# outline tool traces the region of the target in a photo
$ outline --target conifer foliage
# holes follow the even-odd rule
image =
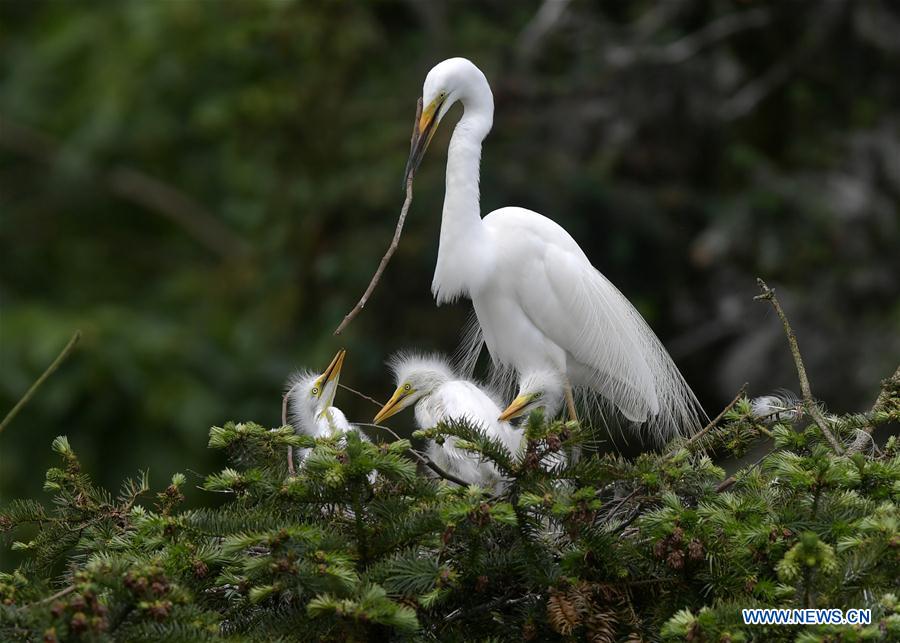
[[[900,576],[900,440],[892,436],[882,450],[835,455],[816,423],[801,411],[761,416],[744,396],[703,435],[633,459],[616,456],[561,458],[590,438],[577,424],[545,420],[538,412],[525,421],[526,448],[513,454],[476,427],[460,421],[420,431],[413,437],[441,440],[454,435],[457,445],[493,462],[510,482],[500,494],[425,474],[409,439],[373,444],[352,431],[342,438],[312,440],[286,428],[230,423],[210,430],[209,447],[226,450],[232,465],[194,484],[178,473],[163,490],[154,493],[145,474],[125,482],[115,495],[94,485],[65,436],[52,443],[62,462],[45,475],[51,502],[15,501],[0,509],[0,531],[9,545],[25,555],[22,565],[0,575],[0,641],[385,641],[389,640],[806,641],[900,640],[897,580]],[[871,608],[873,620],[870,626],[744,626],[740,610],[746,607]],[[886,380],[875,411],[861,416],[828,416],[832,430],[845,446],[858,439],[859,427],[900,421],[900,381]],[[764,439],[771,450],[760,460],[728,478],[711,458],[743,451]],[[314,448],[294,477],[286,469],[287,447]]]

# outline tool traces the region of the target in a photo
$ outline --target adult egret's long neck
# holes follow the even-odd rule
[[[479,176],[482,142],[491,128],[493,116],[493,102],[489,88],[484,84],[485,92],[463,101],[464,114],[454,130],[449,147],[446,174],[446,190],[442,218],[438,256],[432,287],[432,291],[439,304],[467,295],[478,289],[486,274],[486,265],[491,261],[490,246],[481,218],[479,195]]]

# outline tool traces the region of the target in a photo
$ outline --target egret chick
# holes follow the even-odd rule
[[[589,395],[594,407],[603,407],[604,398],[632,422],[644,424],[650,437],[657,441],[699,430],[702,412],[695,397],[656,336],[630,302],[594,266],[573,238],[557,222],[521,207],[505,207],[481,217],[479,183],[482,143],[493,126],[494,100],[485,74],[465,58],[451,58],[436,65],[427,75],[422,89],[422,112],[407,165],[406,178],[415,173],[442,118],[457,101],[463,105],[463,113],[453,132],[447,158],[445,191],[438,252],[432,290],[438,305],[464,297],[471,298],[481,333],[475,345],[479,350],[483,338],[496,369],[519,377],[535,368],[555,371],[565,376],[565,397],[571,416],[575,415],[573,384]]]
[[[501,414],[498,419],[502,421],[508,421],[525,416],[538,409],[543,409],[545,419],[552,419],[559,415],[563,408],[565,399],[565,378],[560,373],[548,370],[535,370],[526,373],[521,380],[517,397],[510,404]],[[562,453],[558,453],[548,459],[551,465],[561,465],[567,462],[566,456]],[[573,462],[577,462],[582,451],[577,447],[572,449]]]
[[[338,386],[341,369],[347,352],[340,349],[325,371],[320,374],[307,370],[292,374],[287,383],[286,399],[290,412],[289,419],[296,433],[307,435],[314,438],[332,437],[353,428],[342,411],[333,405]],[[298,458],[301,463],[305,460],[311,449],[300,449]],[[289,462],[289,469],[293,468],[293,462]]]
[[[501,410],[499,404],[487,393],[474,383],[457,375],[445,359],[434,355],[400,354],[393,357],[389,364],[394,374],[397,388],[390,399],[372,420],[377,424],[410,406],[415,405],[415,419],[419,428],[426,429],[449,420],[467,420],[481,427],[489,436],[499,440],[515,456],[520,452],[523,435],[509,423],[498,420]],[[441,446],[432,440],[427,451],[432,461],[442,468],[468,482],[486,488],[496,488],[502,485],[502,477],[492,463],[479,460],[478,456],[455,446],[456,438],[449,435]]]
[[[506,421],[526,415],[537,409],[543,409],[545,417],[549,419],[557,416],[563,408],[565,392],[565,379],[560,373],[548,370],[537,370],[526,373],[521,380],[517,397],[510,404],[498,418],[502,421]]]

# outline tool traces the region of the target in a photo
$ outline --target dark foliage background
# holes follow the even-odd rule
[[[800,338],[814,389],[835,411],[866,409],[900,357],[900,111],[900,9],[888,2],[744,2],[721,0],[654,2],[185,2],[67,3],[0,1],[0,412],[5,413],[79,327],[85,334],[79,349],[0,438],[0,500],[39,495],[52,437],[65,432],[101,485],[115,488],[122,477],[146,466],[157,481],[180,469],[205,472],[222,463],[206,447],[207,427],[230,418],[278,425],[281,383],[293,367],[324,365],[339,345],[350,353],[343,382],[382,398],[390,390],[382,360],[400,346],[454,350],[467,308],[436,309],[428,291],[437,245],[445,149],[452,123],[440,131],[417,179],[416,196],[401,247],[370,305],[339,341],[329,333],[360,294],[389,240],[397,216],[411,118],[426,70],[444,57],[463,54],[485,69],[496,93],[495,129],[486,143],[482,181],[484,211],[512,203],[530,207],[557,219],[648,318],[712,414],[748,379],[753,394],[796,384],[781,328],[765,306],[751,302],[757,274],[777,286]],[[344,393],[338,400],[352,418],[367,418],[373,409]]]

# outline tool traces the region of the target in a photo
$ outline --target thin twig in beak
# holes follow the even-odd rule
[[[417,102],[416,116],[410,142],[410,152],[404,172],[404,187],[414,173],[418,170],[413,161],[416,149],[422,136],[420,129],[420,125],[423,109],[423,99],[420,97]]]
[[[344,318],[334,332],[336,336],[341,334],[346,327],[359,313],[363,309],[378,283],[387,265],[397,248],[407,214],[413,198],[413,192],[412,188],[414,171],[406,177],[406,195],[390,246],[382,258],[377,269],[363,295],[354,307]],[[418,134],[418,126],[422,108],[422,101],[420,97],[417,104],[416,118],[414,123],[412,143],[413,145]]]

